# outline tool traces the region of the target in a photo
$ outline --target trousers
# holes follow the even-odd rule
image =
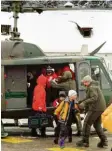
[[[88,143],[89,143],[89,138],[91,126],[93,125],[95,129],[97,134],[101,140],[102,141],[108,140],[107,139],[107,138],[104,133],[103,128],[101,126],[101,116],[102,112],[98,111],[88,111],[84,121],[84,123],[82,131],[82,136],[84,141]]]
[[[59,136],[63,137],[67,138],[65,137],[71,138],[72,136],[72,129],[70,125],[65,126],[65,125],[58,123],[56,128],[55,129],[55,138],[57,138],[58,140]]]

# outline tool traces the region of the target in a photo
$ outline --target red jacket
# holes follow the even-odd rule
[[[50,82],[52,80],[57,78],[57,77],[56,73],[51,74],[53,75],[49,75],[45,76],[47,77],[47,88],[50,88],[51,87]]]
[[[53,107],[57,108],[58,104],[59,106],[60,100],[59,99],[55,99],[53,103]]]
[[[36,111],[42,111],[46,112],[46,93],[45,89],[47,80],[45,76],[44,75],[40,75],[37,80],[37,85],[34,89],[33,100],[32,109]]]

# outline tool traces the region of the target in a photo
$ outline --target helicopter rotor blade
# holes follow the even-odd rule
[[[99,50],[103,47],[106,42],[106,41],[103,43],[98,47],[90,53],[90,56],[94,56],[95,54],[99,52]]]

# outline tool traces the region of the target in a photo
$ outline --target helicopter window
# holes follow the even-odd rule
[[[102,89],[110,89],[111,87],[109,83],[107,78],[106,77],[104,72],[102,68],[101,68],[97,65],[93,65],[91,69],[92,77],[92,79],[99,82],[100,84]]]
[[[96,81],[100,82],[100,70],[99,66],[92,66],[91,71],[92,79]]]
[[[110,89],[111,87],[102,69],[101,70],[100,74],[101,72],[101,83],[102,89]]]
[[[70,69],[75,73],[75,68],[74,64],[70,63],[72,64],[69,64]]]
[[[79,88],[82,89],[86,89],[84,88],[86,87],[82,86],[81,81],[86,75],[90,75],[90,68],[89,64],[85,62],[86,63],[83,62],[81,63],[80,63],[78,71],[80,73],[78,78],[79,80]]]

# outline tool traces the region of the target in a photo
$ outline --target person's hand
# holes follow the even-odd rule
[[[38,107],[38,111],[42,111],[42,107]]]
[[[58,78],[61,78],[63,76],[58,76]]]
[[[55,79],[56,82],[58,82],[58,79]]]
[[[82,109],[84,109],[85,105],[83,102],[79,104],[79,108]]]
[[[27,83],[28,89],[30,87],[30,83]]]
[[[53,79],[52,82],[56,84],[57,84],[56,79]]]

